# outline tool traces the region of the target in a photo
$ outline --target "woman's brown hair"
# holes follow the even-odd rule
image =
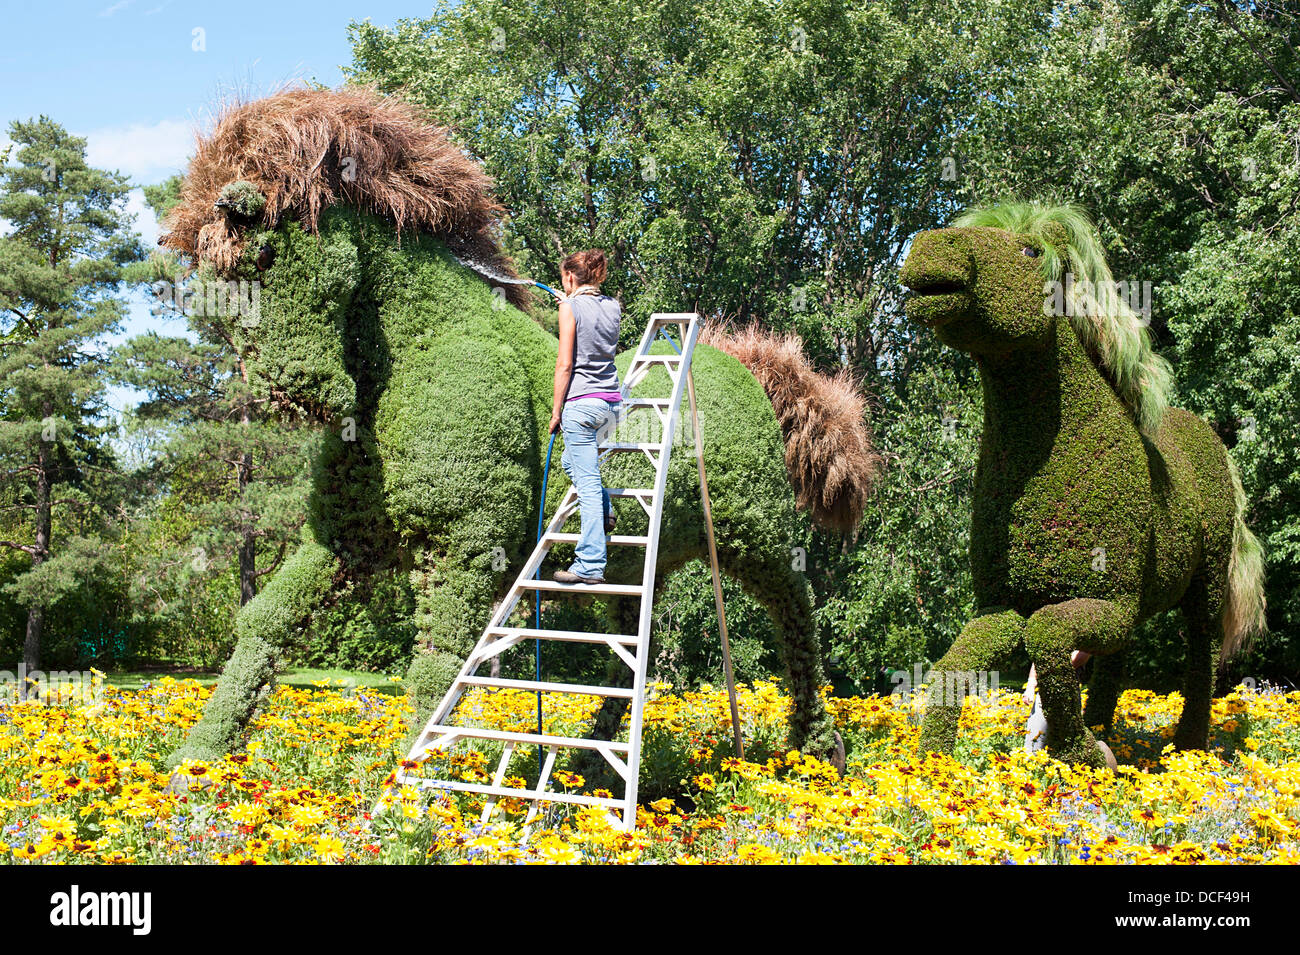
[[[607,275],[607,264],[604,252],[598,249],[590,249],[567,256],[561,263],[561,269],[573,275],[576,281],[581,285],[599,286],[605,279]]]

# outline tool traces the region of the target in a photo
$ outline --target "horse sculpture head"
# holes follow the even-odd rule
[[[223,109],[209,134],[200,136],[176,206],[168,213],[162,244],[186,256],[198,274],[198,299],[204,285],[230,286],[238,306],[220,315],[205,311],[245,359],[252,380],[283,406],[328,419],[351,412],[358,396],[358,370],[349,353],[374,348],[370,294],[357,294],[369,277],[366,256],[411,236],[429,236],[509,277],[516,274],[494,238],[504,209],[492,198],[490,177],[413,105],[365,86],[337,90],[295,89]],[[522,308],[526,292],[508,285],[505,298]]]
[[[1042,360],[1034,355],[1051,346],[1062,332],[1075,335],[1143,431],[1155,431],[1168,404],[1172,378],[1168,364],[1153,351],[1146,325],[1112,277],[1095,227],[1078,207],[1032,203],[1008,203],[965,213],[950,228],[921,232],[914,240],[899,279],[911,291],[905,308],[909,318],[933,329],[940,342],[978,357],[1023,355],[1023,362]]]

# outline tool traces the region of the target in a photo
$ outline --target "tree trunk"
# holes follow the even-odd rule
[[[51,527],[50,479],[50,450],[43,440],[38,448],[37,463],[35,533],[32,567],[37,568],[48,559]],[[23,653],[23,662],[28,675],[40,668],[40,649],[44,618],[44,606],[34,605],[29,608]]]

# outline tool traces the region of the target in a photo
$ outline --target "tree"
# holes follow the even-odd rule
[[[111,496],[106,487],[116,473],[113,458],[101,439],[111,426],[104,402],[105,355],[100,340],[119,326],[126,306],[116,295],[123,280],[123,267],[141,257],[142,249],[124,205],[129,186],[123,175],[89,167],[85,160],[86,143],[45,116],[11,124],[9,134],[16,146],[17,164],[0,168],[0,215],[12,228],[0,241],[0,470],[5,482],[0,508],[7,533],[0,546],[26,555],[30,566],[9,587],[29,607],[22,660],[30,671],[39,668],[45,609],[75,586],[104,555],[96,533],[96,513]],[[55,539],[55,527],[62,527],[66,537]]]
[[[389,29],[353,23],[354,77],[412,98],[454,127],[466,148],[496,177],[503,202],[513,212],[506,233],[522,267],[553,279],[560,254],[594,244],[612,250],[611,287],[621,292],[630,315],[686,309],[800,331],[821,367],[848,365],[874,379],[906,372],[896,359],[914,340],[898,322],[896,272],[910,235],[941,223],[962,196],[949,170],[950,142],[980,97],[996,96],[1030,26],[1043,19],[1050,3],[1009,4],[997,17],[977,2],[772,3],[755,0],[569,3],[555,9],[493,0],[469,0]]]
[[[148,283],[158,299],[153,313],[185,320],[188,335],[168,336],[150,333],[132,338],[116,350],[111,371],[117,381],[144,391],[145,397],[126,418],[133,434],[151,433],[159,437],[147,461],[134,476],[142,511],[150,520],[154,533],[135,586],[144,614],[155,619],[186,619],[194,588],[235,569],[238,599],[229,614],[255,597],[261,581],[279,568],[304,519],[310,477],[308,465],[317,430],[268,412],[268,397],[251,389],[246,361],[236,344],[236,323],[255,319],[256,290],[214,284],[209,277],[190,274],[188,264],[171,255],[156,255],[131,273],[135,280]],[[179,199],[180,176],[145,189],[145,197],[161,220]]]

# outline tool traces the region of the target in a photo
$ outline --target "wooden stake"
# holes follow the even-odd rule
[[[713,588],[723,654],[724,669],[730,705],[736,754],[737,758],[744,759],[743,745],[726,620],[709,494],[704,462],[692,372],[687,379],[688,392],[698,469],[701,489]]]

